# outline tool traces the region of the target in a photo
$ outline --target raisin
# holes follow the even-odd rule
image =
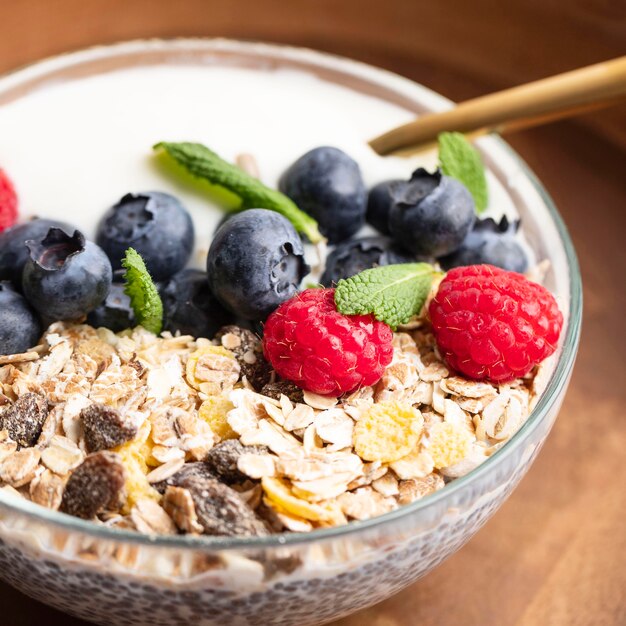
[[[118,508],[125,481],[125,469],[118,454],[110,452],[98,452],[88,456],[72,473],[65,487],[60,508],[61,511],[83,519],[93,519],[101,510]]]
[[[180,487],[184,481],[191,478],[208,479],[214,479],[215,476],[206,462],[201,461],[197,462],[189,462],[184,464],[180,470],[168,478],[151,485],[160,493],[164,493],[168,487]]]
[[[82,409],[80,414],[86,446],[89,452],[111,449],[134,438],[137,432],[136,426],[127,423],[116,409],[100,404],[94,404]]]
[[[249,330],[233,325],[221,327],[214,338],[224,347],[233,352],[241,368],[241,375],[245,377],[255,390],[259,391],[264,385],[270,381],[272,373],[272,368],[263,355],[262,341],[256,334]]]
[[[203,479],[198,477],[193,477],[185,480],[181,486],[189,491],[193,500],[198,521],[206,534],[224,536],[265,536],[269,534],[267,528],[263,522],[236,491],[214,478]]]
[[[285,395],[294,403],[304,403],[303,394],[303,390],[294,383],[287,381],[281,380],[273,383],[269,383],[263,386],[261,390],[262,394],[276,400],[280,400],[280,395]]]
[[[270,450],[264,446],[245,446],[235,439],[231,439],[222,442],[214,446],[209,452],[205,461],[210,470],[218,479],[227,484],[241,483],[249,478],[237,469],[237,462],[240,456],[244,454],[267,454]]]
[[[37,394],[29,392],[21,396],[10,406],[0,413],[0,430],[7,430],[11,439],[18,443],[18,448],[34,446],[39,437],[48,414],[48,405],[45,398]]]

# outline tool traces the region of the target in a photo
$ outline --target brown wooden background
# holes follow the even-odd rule
[[[511,136],[510,141],[534,169],[556,201],[572,234],[581,262],[585,292],[585,311],[582,346],[570,390],[552,435],[530,473],[507,503],[469,544],[425,579],[376,607],[335,624],[341,626],[625,626],[626,622],[626,423],[624,311],[626,212],[626,111],[623,107]],[[458,100],[626,53],[626,0],[116,0],[0,0],[0,72],[48,55],[95,44],[147,36],[218,35],[304,45],[342,54],[397,71]],[[71,626],[83,624],[37,604],[0,584],[1,623],[7,626],[44,624]]]

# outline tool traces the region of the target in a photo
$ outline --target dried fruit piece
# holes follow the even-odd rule
[[[459,462],[469,454],[474,438],[470,432],[462,426],[452,423],[442,422],[433,426],[429,432],[429,442],[428,449],[433,459],[435,468],[439,469],[454,465]]]
[[[46,399],[40,395],[30,392],[22,395],[10,406],[0,413],[0,430],[7,430],[11,439],[17,442],[19,447],[30,447],[34,446],[41,432],[48,413],[48,407]]]
[[[105,509],[115,509],[119,504],[120,497],[125,481],[125,470],[119,455],[111,452],[97,452],[87,457],[79,467],[74,470],[67,483],[63,495],[60,510],[71,515],[85,519],[93,519],[97,513]]]
[[[260,393],[275,400],[280,400],[280,396],[285,395],[293,402],[297,404],[304,402],[304,394],[302,389],[293,383],[288,381],[280,380],[275,382],[264,385]]]
[[[369,461],[394,462],[409,454],[416,446],[423,430],[423,419],[419,411],[410,405],[397,402],[384,402],[372,406],[361,418],[354,427],[354,446],[357,453],[362,459]]]
[[[223,347],[233,352],[240,366],[242,375],[248,380],[255,390],[259,391],[271,380],[272,368],[264,357],[261,339],[251,331],[234,325],[222,327],[215,336],[215,340],[219,341]]]
[[[127,423],[116,409],[100,404],[93,404],[81,410],[80,417],[82,421],[86,447],[89,452],[111,449],[133,439],[137,433],[136,425]]]
[[[225,440],[237,438],[239,436],[231,428],[227,420],[228,412],[235,408],[232,402],[227,398],[223,396],[212,396],[203,402],[198,411],[198,417],[206,422],[210,427],[213,433],[221,440]]]
[[[214,478],[208,479],[195,478],[184,479],[182,487],[189,491],[193,500],[198,520],[203,529],[205,534],[224,536],[264,536],[268,534],[267,528],[236,491]]]
[[[232,439],[218,444],[209,451],[206,460],[209,469],[218,479],[227,484],[232,484],[245,481],[247,476],[240,471],[237,466],[239,458],[245,454],[267,455],[269,451],[267,447],[255,445],[245,446],[238,440]]]
[[[174,474],[164,480],[153,483],[153,487],[160,493],[164,493],[169,486],[174,486],[178,487],[188,480],[193,478],[206,479],[214,479],[215,477],[207,462],[193,462],[186,463]]]

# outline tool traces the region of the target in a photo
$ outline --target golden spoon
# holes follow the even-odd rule
[[[400,151],[404,154],[416,151],[435,140],[440,132],[455,131],[469,134],[473,136],[490,132],[502,133],[538,125],[594,109],[609,106],[626,100],[626,56],[618,58],[466,101],[447,111],[423,115],[415,120],[380,135],[369,142],[374,151],[381,155],[386,155]]]

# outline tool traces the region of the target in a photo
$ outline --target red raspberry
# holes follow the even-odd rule
[[[17,222],[18,215],[17,206],[17,196],[13,184],[4,171],[0,168],[0,233],[12,226]]]
[[[468,378],[498,382],[505,382],[525,375],[535,366],[555,351],[563,321],[563,317],[553,296],[543,287],[519,274],[488,265],[475,265],[453,269],[446,275],[429,307],[429,312],[437,344],[448,365]]]
[[[269,317],[265,325],[263,342],[265,356],[280,376],[295,383],[302,388],[319,394],[336,396],[363,386],[371,386],[380,379],[386,366],[390,363],[393,355],[392,339],[393,334],[389,326],[375,319],[372,315],[346,316],[337,311],[334,299],[334,289],[307,289],[280,305]]]

